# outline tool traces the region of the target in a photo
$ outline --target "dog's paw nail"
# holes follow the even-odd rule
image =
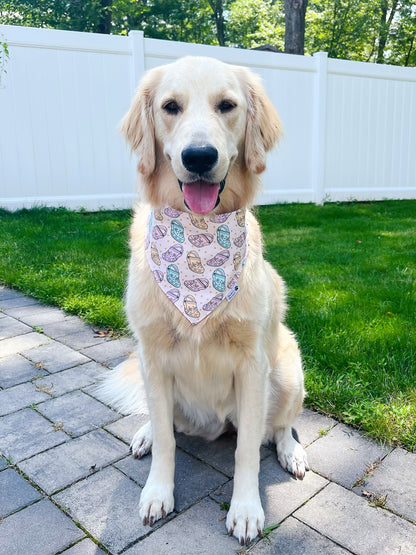
[[[150,525],[151,528],[154,524],[154,519],[153,515],[150,519],[149,525]]]
[[[241,537],[239,541],[240,545],[243,546],[245,545],[245,542],[243,537]]]
[[[146,526],[147,524],[147,517],[144,517],[142,521],[143,526]]]
[[[166,516],[166,512],[162,506],[162,518],[166,518],[167,514]]]

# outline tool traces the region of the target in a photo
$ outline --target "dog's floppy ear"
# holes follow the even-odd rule
[[[158,72],[151,70],[143,78],[136,92],[130,108],[121,121],[120,130],[130,144],[131,150],[138,156],[138,171],[144,175],[149,176],[154,172],[156,163],[155,141],[155,137],[153,113],[153,97],[158,76]]]
[[[244,71],[244,79],[246,83],[247,105],[248,103],[245,144],[245,163],[248,169],[254,173],[258,174],[264,171],[266,166],[266,152],[270,150],[283,134],[283,128],[279,117],[273,105],[269,99],[261,82],[259,77],[248,71]]]

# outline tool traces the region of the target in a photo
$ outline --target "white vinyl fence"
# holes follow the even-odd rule
[[[260,74],[285,127],[285,137],[281,145],[270,154],[259,204],[294,201],[319,203],[325,200],[362,200],[392,198],[416,198],[416,68],[405,68],[329,59],[324,52],[308,57],[145,39],[142,32],[134,31],[127,37],[8,26],[0,26],[0,36],[8,43],[10,54],[6,73],[1,76],[0,101],[0,206],[12,209],[37,205],[80,207],[90,209],[131,207],[135,193],[135,161],[130,159],[127,148],[118,132],[118,123],[129,105],[135,88],[144,71],[186,55],[203,55],[246,66]]]

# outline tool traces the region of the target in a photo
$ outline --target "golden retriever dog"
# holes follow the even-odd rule
[[[232,426],[237,430],[233,494],[226,521],[227,531],[245,545],[264,530],[264,514],[260,498],[258,480],[261,443],[275,441],[278,460],[285,469],[301,480],[309,468],[304,450],[293,437],[291,427],[302,406],[304,389],[301,358],[295,338],[283,323],[286,307],[284,282],[263,256],[260,227],[250,210],[261,183],[259,175],[266,167],[266,154],[281,136],[281,122],[258,77],[244,68],[225,64],[212,58],[186,57],[168,65],[150,70],[143,78],[129,110],[122,121],[121,129],[137,158],[140,185],[144,202],[136,208],[131,229],[131,257],[126,298],[126,309],[130,325],[138,341],[137,353],[117,368],[107,380],[105,390],[115,405],[129,412],[148,412],[151,420],[137,431],[131,445],[134,456],[139,458],[152,451],[151,469],[141,496],[139,510],[143,524],[152,524],[174,510],[174,478],[175,444],[174,430],[214,439]]]

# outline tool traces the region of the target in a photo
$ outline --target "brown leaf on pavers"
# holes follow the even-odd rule
[[[94,337],[103,338],[107,337],[113,339],[121,337],[122,335],[120,332],[111,328],[107,328],[104,330],[96,330],[92,329],[95,335]]]
[[[44,367],[44,362],[43,360],[41,361],[36,363],[33,365],[37,368],[43,369]]]
[[[95,337],[107,337],[108,333],[107,330],[93,330]]]
[[[387,495],[383,496],[375,493],[366,491],[367,490],[362,490],[362,494],[368,501],[370,506],[375,507],[379,507],[384,508],[386,504],[387,500]]]
[[[55,431],[63,430],[63,422],[59,421],[57,421],[54,425],[54,427],[53,425]]]
[[[38,391],[46,393],[50,395],[53,388],[53,384],[52,384],[49,386],[38,384],[36,384],[36,391]]]
[[[366,475],[368,476],[372,476],[375,470],[381,465],[382,461],[379,457],[377,460],[372,463],[369,464],[366,469]]]
[[[363,476],[357,479],[357,480],[353,485],[353,487],[361,486],[364,484],[366,479],[372,476],[375,470],[381,465],[382,461],[379,457],[377,460],[369,464],[366,468],[365,472]]]

